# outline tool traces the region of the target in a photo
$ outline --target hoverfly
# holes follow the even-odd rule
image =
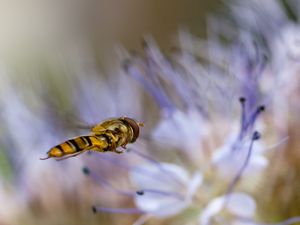
[[[84,136],[79,136],[68,140],[62,143],[51,148],[47,153],[47,157],[40,159],[43,160],[50,158],[55,158],[59,160],[65,159],[76,156],[80,154],[89,150],[100,152],[106,152],[108,151],[117,153],[121,153],[124,151],[116,149],[119,147],[126,149],[126,144],[135,142],[139,136],[139,130],[143,123],[140,123],[128,117],[121,117],[105,120],[98,124],[91,129],[92,133],[88,135]]]

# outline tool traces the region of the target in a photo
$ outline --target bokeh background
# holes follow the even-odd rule
[[[1,1],[0,6],[0,20],[1,102],[1,195],[0,224],[129,224],[135,219],[131,216],[123,215],[112,216],[108,215],[94,215],[91,210],[91,204],[109,201],[100,186],[94,187],[81,173],[82,162],[40,162],[39,158],[44,156],[50,147],[78,133],[88,133],[75,127],[83,122],[76,116],[78,108],[84,108],[89,114],[86,123],[96,123],[106,118],[129,112],[111,112],[120,104],[125,105],[130,95],[111,98],[101,108],[97,115],[93,115],[83,99],[79,100],[79,105],[75,107],[71,101],[73,95],[90,90],[88,86],[81,90],[75,85],[78,80],[92,79],[98,79],[108,76],[114,76],[114,72],[119,70],[120,64],[117,60],[115,46],[120,45],[130,49],[141,50],[142,37],[147,34],[153,35],[159,44],[166,49],[173,45],[172,41],[181,26],[200,35],[205,35],[205,18],[209,11],[218,7],[219,2],[213,1],[208,2],[192,0],[186,1],[141,1],[133,0],[119,1],[95,0],[81,1],[74,0],[52,1],[42,1],[30,0],[22,3],[15,1]],[[99,80],[96,92],[87,97],[103,103],[103,99],[112,94],[109,90],[109,83]],[[112,166],[103,164],[103,170]]]
[[[0,4],[0,171],[0,225],[38,224],[49,225],[113,224],[120,225],[133,224],[140,216],[131,214],[93,213],[91,209],[93,204],[115,208],[135,208],[132,199],[120,197],[97,182],[97,178],[92,179],[82,174],[82,168],[86,166],[122,189],[132,188],[123,164],[139,163],[144,160],[136,155],[117,155],[101,156],[97,154],[87,154],[63,161],[47,160],[42,162],[39,158],[44,157],[49,148],[74,136],[90,133],[84,127],[93,125],[107,118],[126,115],[144,122],[145,126],[142,130],[142,138],[147,139],[162,117],[160,109],[138,83],[125,74],[123,61],[130,53],[143,55],[143,38],[151,36],[162,51],[168,55],[178,51],[182,46],[187,33],[192,34],[195,42],[199,40],[209,40],[212,22],[211,18],[222,18],[230,24],[234,16],[238,19],[244,13],[233,15],[226,4],[239,5],[239,1],[232,2],[189,0],[142,1],[134,0],[92,0],[82,1],[76,0],[44,1],[30,0],[23,2],[3,0]],[[270,160],[270,165],[260,178],[248,181],[254,185],[249,191],[259,203],[257,218],[264,222],[275,222],[300,215],[300,201],[299,136],[299,76],[287,77],[285,82],[289,88],[284,89],[284,98],[277,100],[286,104],[281,108],[272,108],[271,113],[264,116],[264,121],[272,128],[263,128],[270,135],[266,138],[271,143],[279,143],[281,137],[289,137],[289,141],[279,146],[279,150],[267,154]],[[199,152],[181,152],[172,145],[162,145],[141,139],[136,147],[153,155],[156,159],[176,163],[183,161],[190,171],[196,167]],[[147,224],[197,224],[197,217],[203,206],[196,206],[182,216],[163,219],[152,218]],[[211,136],[205,145],[216,148],[221,144],[227,131],[218,120],[213,124],[209,125],[204,136]],[[261,30],[250,27],[257,22],[254,16],[245,11],[247,21],[236,21],[233,32],[225,26],[217,29],[232,32],[233,36],[241,29],[249,30],[254,37],[266,35]],[[290,8],[286,7],[282,12],[288,15],[293,23],[298,24]],[[279,20],[280,15],[274,9],[264,22],[268,25],[268,18],[273,22],[273,17]],[[274,54],[263,38],[262,43],[270,55]],[[222,127],[214,139],[212,130],[219,126]],[[266,9],[274,4],[270,1],[261,6]],[[200,62],[211,61],[203,56]],[[188,130],[192,119],[185,123]],[[200,52],[203,46],[194,44]],[[165,148],[172,151],[160,153]],[[294,1],[281,1],[286,4]],[[223,105],[211,108],[219,109]],[[231,104],[223,103],[229,108]],[[235,117],[238,110],[234,108]],[[246,23],[253,20],[252,25]],[[219,103],[220,99],[216,99],[215,103]]]
[[[110,57],[114,53],[113,46],[120,43],[129,48],[135,49],[140,48],[140,40],[145,34],[149,34],[153,35],[160,45],[167,47],[170,45],[170,39],[178,32],[178,28],[182,26],[190,30],[197,35],[205,35],[205,19],[209,11],[219,7],[221,3],[217,1],[212,1],[208,2],[191,0],[185,2],[175,1],[148,1],[142,2],[131,0],[133,1],[88,1],[83,3],[80,1],[48,1],[38,2],[34,0],[22,5],[9,1],[1,3],[1,51],[4,59],[9,59],[14,62],[18,60],[24,61],[25,59],[29,60],[34,56],[38,58],[50,52],[71,48],[77,44],[92,46],[100,65],[104,67],[111,61]]]

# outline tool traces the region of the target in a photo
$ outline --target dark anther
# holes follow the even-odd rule
[[[142,190],[140,190],[135,192],[137,193],[135,194],[140,195],[144,195],[144,191]]]
[[[242,104],[243,103],[246,101],[246,98],[244,97],[240,97],[239,100]]]
[[[129,55],[133,57],[136,57],[138,54],[136,50],[129,50]]]
[[[82,171],[85,175],[89,175],[90,173],[90,172],[89,168],[85,167],[84,168],[83,166]]]
[[[256,131],[253,133],[252,140],[256,140],[260,139],[261,135],[258,131]]]
[[[125,72],[128,72],[130,64],[131,64],[131,60],[127,59],[125,60],[124,60],[122,64],[122,68],[123,68]]]
[[[265,110],[265,106],[263,105],[261,106],[259,106],[259,111],[264,111]]]
[[[143,48],[148,48],[149,47],[148,44],[144,38],[143,38],[141,42]]]
[[[171,46],[169,50],[171,53],[180,53],[180,49],[179,48],[175,46]]]
[[[268,56],[265,54],[263,54],[262,57],[264,62],[266,62],[268,60]]]
[[[92,211],[94,214],[98,211],[97,210],[95,206],[92,206]]]

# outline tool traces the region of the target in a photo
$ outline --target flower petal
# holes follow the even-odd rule
[[[143,195],[137,195],[135,198],[135,203],[136,205],[139,209],[158,217],[165,217],[172,216],[178,213],[179,213],[187,207],[189,203],[186,201],[174,198],[173,196],[163,196],[159,194],[151,193],[146,193]]]
[[[203,123],[201,117],[198,112],[194,111],[189,111],[186,113],[179,111],[176,111],[170,116],[166,118],[163,118],[156,128],[153,133],[153,137],[162,141],[167,141],[168,145],[172,145],[176,147],[187,148],[198,146],[200,145],[201,139],[200,139],[203,132]]]
[[[198,188],[201,184],[203,180],[203,176],[202,173],[198,172],[195,172],[189,184],[188,183],[187,199],[191,200]]]
[[[246,160],[247,155],[249,150],[249,145],[243,145],[242,149],[232,150],[232,146],[227,144],[215,152],[212,157],[212,162],[217,168],[220,175],[225,178],[231,178],[237,174],[237,173],[242,167]],[[258,143],[254,143],[251,156],[248,164],[243,174],[241,175],[254,175],[262,171],[268,165],[268,161],[262,154],[262,146]]]
[[[234,216],[245,217],[250,218],[254,216],[256,208],[256,204],[254,199],[249,195],[242,193],[233,193],[229,195],[224,195],[220,197],[218,197],[212,200],[202,212],[199,219],[199,224],[204,225],[209,225],[211,221],[212,218],[221,212],[221,211],[226,209],[228,214],[229,213]],[[231,222],[235,223],[239,221],[233,219]]]
[[[210,220],[221,211],[224,205],[224,197],[219,197],[214,199],[208,204],[208,205],[202,212],[199,219],[199,224],[202,225],[208,225],[210,224]]]
[[[237,216],[244,217],[253,217],[255,213],[256,208],[256,204],[254,199],[249,195],[242,193],[234,193],[229,196],[229,199],[230,197],[227,207],[228,211]]]
[[[138,188],[143,189],[153,189],[162,191],[173,192],[177,192],[179,188],[187,184],[189,180],[189,176],[187,171],[183,168],[177,165],[168,163],[162,163],[158,164],[150,164],[140,165],[133,168],[130,172],[130,179]]]

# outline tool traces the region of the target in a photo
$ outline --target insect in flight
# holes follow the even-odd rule
[[[139,130],[143,123],[140,123],[128,117],[122,117],[118,118],[108,119],[91,128],[92,133],[88,135],[84,136],[80,136],[73,138],[51,148],[47,153],[47,157],[40,159],[43,160],[50,158],[55,158],[59,160],[65,159],[76,156],[86,151],[91,150],[99,152],[105,152],[109,151],[117,153],[121,153],[124,151],[116,149],[119,147],[126,149],[126,144],[135,142],[139,136]]]

